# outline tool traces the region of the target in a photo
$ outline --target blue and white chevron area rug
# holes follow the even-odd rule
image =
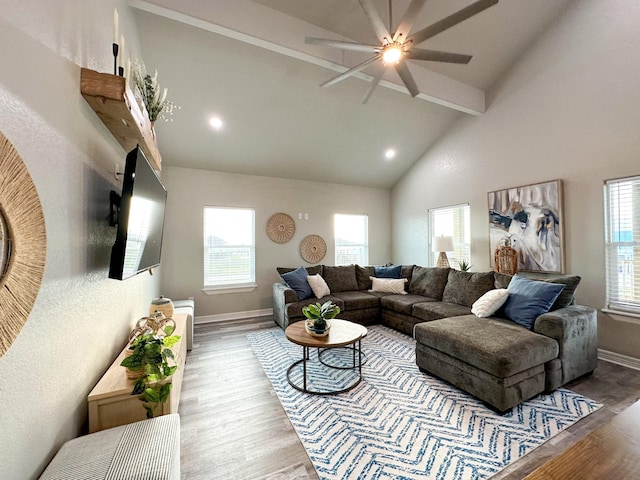
[[[542,395],[520,405],[507,414],[500,416],[469,395],[442,381],[419,371],[414,356],[415,342],[409,337],[383,326],[369,327],[369,333],[361,342],[366,361],[362,368],[363,381],[353,389],[343,394],[322,396],[302,393],[290,387],[285,372],[293,362],[302,358],[302,347],[289,342],[279,328],[248,334],[248,339],[298,434],[320,478],[340,480],[351,479],[412,479],[463,480],[488,478],[601,406],[592,400],[565,389],[560,389],[550,395]],[[355,371],[329,368],[317,363],[317,351],[313,348],[308,366],[308,388],[319,389],[349,385],[354,379]],[[325,363],[353,362],[352,352],[330,349],[321,355]],[[295,368],[291,375],[294,381],[301,381],[301,366]]]

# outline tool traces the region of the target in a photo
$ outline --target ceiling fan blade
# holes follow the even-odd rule
[[[322,87],[329,87],[339,82],[360,71],[373,62],[379,59],[381,55],[376,55],[376,56],[364,61],[358,65],[335,77],[320,85]]]
[[[390,42],[391,36],[374,5],[371,0],[359,0],[360,3],[363,9],[369,18],[370,21],[378,38],[381,43],[385,43],[385,39]]]
[[[336,40],[326,39],[311,37],[305,37],[305,43],[321,45],[338,48],[349,50],[360,51],[371,53],[373,53],[380,47],[376,45],[368,45],[351,42],[340,41]]]
[[[410,32],[414,22],[417,16],[423,7],[427,0],[412,0],[403,17],[400,22],[398,27],[394,34],[394,41],[398,41],[401,36],[406,39]]]
[[[440,62],[462,64],[468,64],[472,57],[471,55],[467,55],[431,50],[413,48],[408,53],[408,58],[416,60],[422,60]]]
[[[409,36],[408,41],[412,41],[415,46],[459,23],[498,3],[499,0],[480,0],[439,21]]]
[[[412,97],[416,97],[420,92],[417,86],[413,77],[410,72],[406,63],[402,62],[394,66],[397,72],[405,85]]]
[[[385,69],[383,65],[379,64],[372,80],[371,80],[369,88],[363,99],[361,103],[366,104],[368,100],[379,83],[384,73]]]

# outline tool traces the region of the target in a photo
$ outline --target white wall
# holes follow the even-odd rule
[[[47,234],[46,268],[40,293],[30,317],[9,351],[0,358],[0,425],[0,478],[7,480],[36,478],[63,442],[82,433],[86,425],[87,409],[86,396],[123,347],[134,322],[146,313],[150,302],[159,291],[159,278],[144,274],[124,282],[107,279],[109,255],[116,231],[107,224],[109,189],[119,189],[112,172],[115,160],[122,164],[125,154],[80,94],[80,65],[103,71],[111,71],[112,18],[114,6],[119,6],[121,30],[133,46],[136,35],[127,7],[115,1],[94,0],[76,1],[0,0],[0,60],[0,129],[21,155],[33,179],[43,207]]]
[[[472,262],[476,271],[489,269],[488,219],[487,192],[508,187],[556,179],[564,180],[564,194],[566,271],[583,277],[577,292],[577,302],[597,308],[605,306],[603,206],[603,182],[607,179],[640,174],[640,64],[633,53],[640,50],[640,3],[634,0],[581,0],[573,3],[568,9],[502,78],[490,93],[487,112],[482,117],[461,119],[405,176],[392,191],[393,256],[394,262],[421,263],[426,261],[426,215],[429,208],[469,202],[471,210]],[[600,348],[640,358],[640,323],[599,313]]]
[[[308,234],[319,234],[327,244],[327,254],[320,263],[334,265],[333,224],[333,213],[367,214],[369,225],[370,263],[382,264],[390,261],[390,190],[264,177],[232,174],[166,166],[163,179],[169,193],[163,244],[163,267],[162,294],[173,299],[195,296],[196,316],[234,314],[272,308],[272,284],[279,280],[275,267],[295,267],[308,264],[299,256],[299,242]],[[217,295],[203,295],[203,210],[204,206],[229,206],[254,208],[256,212],[256,279],[258,287],[254,292]],[[278,244],[271,241],[266,234],[266,222],[271,215],[280,211],[294,217],[296,228],[295,236],[286,244]],[[298,212],[308,213],[309,220],[298,220]]]

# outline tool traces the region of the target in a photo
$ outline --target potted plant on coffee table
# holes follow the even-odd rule
[[[155,332],[149,331],[139,335],[131,342],[125,359],[121,362],[121,366],[126,367],[129,378],[136,378],[132,391],[132,395],[138,395],[147,413],[147,418],[152,418],[157,407],[167,401],[172,388],[172,376],[177,369],[174,354],[170,348],[180,340],[180,335],[172,335],[174,326],[166,326],[163,331],[164,335],[160,335]]]
[[[313,336],[324,336],[328,334],[330,326],[327,320],[334,318],[340,313],[340,309],[337,305],[330,301],[321,304],[318,302],[309,305],[302,308],[302,313],[307,319],[305,322],[305,328],[308,333]]]

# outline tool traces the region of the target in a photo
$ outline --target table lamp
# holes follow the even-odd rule
[[[446,252],[450,251],[454,251],[454,244],[452,236],[437,236],[433,237],[432,250],[433,252],[438,253],[439,251],[439,256],[435,267],[445,268],[449,268],[450,266],[446,253]]]

